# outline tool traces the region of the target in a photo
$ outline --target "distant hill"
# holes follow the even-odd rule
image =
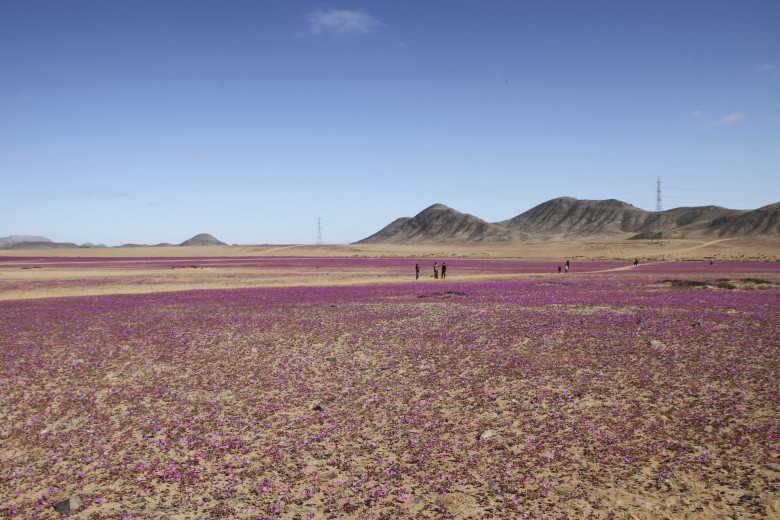
[[[27,241],[23,242],[16,242],[3,246],[2,249],[15,250],[29,250],[52,249],[62,249],[79,248],[78,244],[61,242],[41,241]]]
[[[179,244],[181,246],[206,246],[223,245],[227,245],[220,241],[212,235],[203,233],[205,234],[199,234]]]
[[[44,237],[39,236],[21,235],[12,235],[5,237],[0,237],[0,247],[6,246],[12,244],[26,242],[53,242],[49,239]]]
[[[12,235],[7,237],[0,237],[0,249],[11,250],[61,249],[80,248],[105,247],[107,246],[88,243],[82,245],[66,242],[55,242],[47,238],[39,236],[21,235]]]
[[[477,242],[484,241],[565,240],[651,238],[659,218],[666,235],[671,238],[695,237],[780,237],[780,203],[753,210],[736,210],[715,206],[677,208],[658,213],[644,210],[618,200],[582,200],[570,197],[560,197],[541,204],[513,218],[495,223],[488,223],[474,216],[463,214],[441,204],[435,204],[413,218],[405,217],[396,220],[376,233],[357,243]]]
[[[63,249],[80,248],[108,247],[102,244],[98,245],[88,243],[78,245],[74,243],[64,242],[55,242],[45,237],[21,235],[14,235],[7,237],[0,237],[0,250],[4,249],[9,250]],[[226,245],[210,234],[199,234],[179,244],[179,246],[203,246]],[[153,247],[143,244],[124,244],[118,247],[126,248],[141,247]],[[170,247],[174,244],[166,243],[158,243],[154,247]]]
[[[434,204],[411,218],[405,217],[397,219],[376,233],[358,242],[366,244],[370,243],[469,242],[513,241],[523,239],[524,235],[501,225],[489,223],[472,215],[461,213],[442,204]]]

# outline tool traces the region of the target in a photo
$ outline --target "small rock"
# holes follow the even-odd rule
[[[68,498],[55,504],[54,508],[58,513],[62,514],[66,514],[71,513],[77,511],[81,507],[82,503],[81,499],[77,496],[72,496]]]
[[[489,430],[485,430],[479,434],[478,439],[480,441],[484,441],[489,439],[494,436],[494,432],[493,431],[488,429]]]
[[[321,405],[317,405],[312,408],[313,411],[323,411],[323,407]]]
[[[337,360],[337,358],[335,357],[328,357],[327,356],[326,361],[332,362],[336,362]]]

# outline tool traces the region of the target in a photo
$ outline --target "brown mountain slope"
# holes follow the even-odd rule
[[[434,204],[424,210],[414,217],[397,219],[381,230],[357,243],[408,243],[431,242],[480,242],[503,241],[516,241],[528,238],[522,233],[516,232],[501,225],[489,223],[472,215],[462,213],[441,204]]]
[[[681,207],[661,212],[662,221],[660,225],[666,238],[708,237],[717,235],[710,227],[713,221],[717,219],[726,219],[740,215],[745,211],[728,209],[718,206],[711,205],[698,207]],[[652,239],[656,230],[656,223],[659,216],[654,212],[648,212],[648,216],[643,225],[634,230],[637,234],[630,239]]]
[[[666,219],[676,227],[680,228],[693,225],[708,224],[716,219],[732,217],[745,212],[741,210],[733,210],[718,206],[710,205],[711,206],[689,207],[682,207],[669,210],[663,212]]]
[[[714,219],[708,226],[708,230],[720,237],[744,236],[744,237],[767,236],[780,236],[780,202],[754,210],[741,212],[735,215],[727,215]]]
[[[633,232],[643,226],[652,214],[627,203],[613,199],[596,201],[592,200],[582,200],[570,197],[561,197],[543,203],[511,219],[500,223],[506,227],[532,235],[536,238],[558,238],[575,239],[588,237],[620,235]]]

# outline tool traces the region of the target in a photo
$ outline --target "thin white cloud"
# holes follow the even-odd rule
[[[720,118],[719,121],[722,123],[732,123],[741,120],[745,118],[745,114],[743,113],[733,113]]]
[[[726,115],[710,121],[710,124],[715,126],[731,124],[746,119],[747,115],[744,113],[732,113],[727,115]]]
[[[309,32],[314,35],[329,34],[357,34],[368,33],[375,29],[380,24],[377,20],[369,14],[360,11],[346,10],[334,10],[325,11],[314,11],[307,14],[307,20],[309,24]]]
[[[94,191],[82,191],[81,195],[89,197],[100,198],[107,198],[111,199],[116,198],[133,198],[132,194],[120,192],[112,192],[100,190],[96,190]]]
[[[756,66],[756,70],[759,72],[770,72],[776,68],[774,64],[768,63],[764,63]]]
[[[150,201],[145,204],[148,207],[157,207],[173,205],[177,203],[177,200],[173,197],[168,197],[168,198],[155,201]]]

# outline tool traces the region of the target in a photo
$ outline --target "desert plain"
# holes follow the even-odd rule
[[[0,518],[324,519],[329,518],[737,519],[780,517],[779,360],[780,241],[729,239],[655,244],[640,241],[467,244],[117,248],[1,252],[0,269]],[[432,262],[447,263],[447,279],[433,279]],[[421,264],[420,280],[414,278],[414,263]],[[557,272],[568,258],[571,271]]]

